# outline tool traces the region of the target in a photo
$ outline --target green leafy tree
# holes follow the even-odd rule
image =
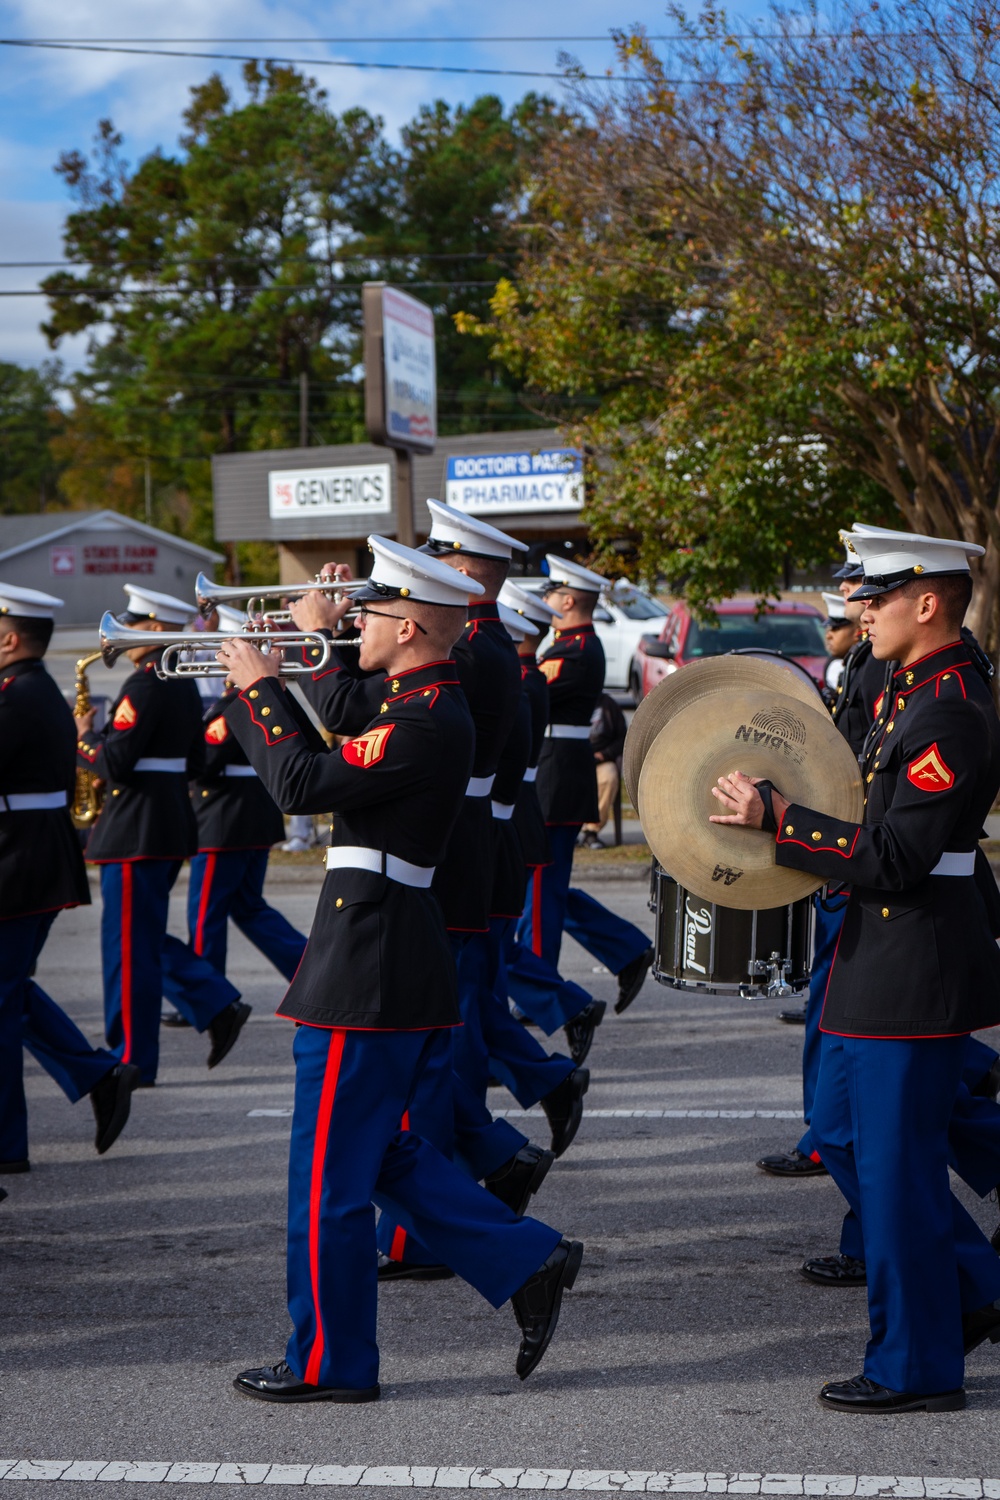
[[[50,441],[62,426],[62,414],[56,400],[61,370],[56,362],[47,362],[38,368],[25,368],[13,363],[0,363],[0,514],[41,511],[56,500],[61,466],[50,447]]]
[[[595,534],[606,544],[618,529],[633,535],[645,566],[690,577],[696,598],[728,592],[737,574],[763,591],[777,582],[786,553],[810,563],[834,546],[837,526],[856,517],[969,539],[986,547],[971,621],[995,654],[1000,641],[1000,377],[997,183],[1000,179],[1000,11],[978,0],[948,6],[905,0],[891,11],[849,3],[822,25],[814,13],[776,12],[768,25],[731,34],[724,15],[708,8],[693,24],[675,15],[682,41],[665,59],[640,35],[619,38],[620,63],[633,82],[604,89],[576,85],[582,149],[550,148],[531,207],[532,235],[518,278],[499,286],[488,323],[469,321],[537,392],[536,404],[575,426],[592,454]]]

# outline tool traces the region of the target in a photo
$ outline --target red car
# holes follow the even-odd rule
[[[755,617],[755,602],[746,598],[721,601],[713,610],[714,619],[702,622],[694,618],[685,602],[674,604],[659,633],[642,635],[636,652],[630,688],[637,702],[666,676],[691,661],[745,649],[779,652],[797,662],[820,685],[828,659],[824,638],[823,615],[811,605],[785,600],[770,606],[759,617]]]

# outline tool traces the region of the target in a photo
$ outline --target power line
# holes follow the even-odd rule
[[[176,48],[119,45],[115,44],[62,42],[0,38],[0,46],[19,48],[94,53],[111,53],[135,57],[186,58],[215,61],[268,62],[292,66],[346,68],[497,77],[513,77],[565,81],[565,73],[538,70],[478,67],[438,64],[426,64],[320,58],[289,57],[180,50]],[[601,82],[627,82],[632,80],[626,76],[575,74],[582,80]]]
[[[224,285],[218,288],[199,286],[158,285],[134,289],[101,287],[81,282],[71,288],[53,290],[31,289],[0,290],[0,297],[72,297],[84,295],[105,299],[138,298],[171,295],[191,296],[197,294],[209,294],[220,291],[227,295],[322,293],[360,289],[367,283],[343,280],[337,280],[324,286],[307,283],[292,285],[285,283],[271,285],[239,286]],[[495,287],[495,280],[478,281],[455,280],[451,281],[415,281],[402,283],[402,287],[422,289],[470,288]]]

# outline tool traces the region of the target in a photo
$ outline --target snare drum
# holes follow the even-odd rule
[[[813,897],[805,897],[787,906],[758,911],[735,910],[707,902],[689,892],[654,864],[650,905],[655,914],[655,955],[652,973],[657,982],[676,989],[752,997],[786,998],[808,986],[812,950]]]

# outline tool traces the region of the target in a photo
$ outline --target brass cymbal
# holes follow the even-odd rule
[[[768,778],[787,799],[849,822],[861,822],[864,795],[858,765],[847,743],[834,726],[817,694],[815,709],[789,694],[729,689],[698,697],[669,718],[649,748],[640,771],[637,806],[646,840],[664,870],[701,899],[745,911],[781,906],[815,891],[822,882],[807,873],[776,866],[774,837],[757,830],[709,823],[711,814],[725,811],[710,792],[720,776],[739,769],[750,776]]]
[[[692,702],[708,694],[740,688],[783,693],[815,708],[822,706],[818,688],[798,664],[774,658],[733,653],[694,661],[663,679],[637,707],[628,730],[623,753],[622,773],[633,807],[638,808],[638,786],[644,758],[660,731],[672,716]]]

